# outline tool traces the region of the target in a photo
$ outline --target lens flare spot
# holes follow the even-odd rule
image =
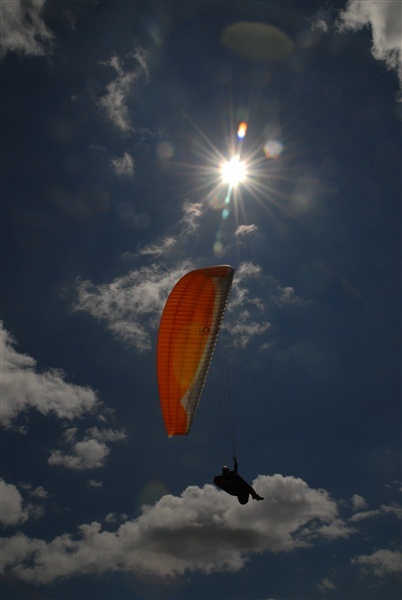
[[[163,483],[156,481],[155,482],[151,482],[143,487],[139,494],[137,498],[137,506],[139,507],[145,504],[148,505],[152,505],[156,503],[160,498],[168,493],[167,489]]]
[[[267,141],[267,142],[264,146],[264,152],[267,158],[272,159],[276,159],[280,157],[283,152],[284,148],[283,144],[280,141],[274,139]]]
[[[164,140],[164,141],[159,142],[156,148],[156,153],[159,159],[163,160],[167,160],[172,158],[174,154],[174,148],[172,144],[168,141]]]
[[[219,255],[222,254],[223,250],[223,245],[221,241],[217,240],[214,244],[213,249],[215,255]]]
[[[244,139],[245,136],[247,131],[247,123],[245,122],[241,122],[239,125],[237,135],[239,139]]]
[[[225,196],[222,194],[215,194],[210,197],[208,201],[211,208],[215,210],[221,210],[224,208],[226,201]]]

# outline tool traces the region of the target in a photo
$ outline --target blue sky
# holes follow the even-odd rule
[[[207,599],[395,599],[401,583],[400,313],[401,89],[401,5],[399,1],[299,2],[68,2],[3,0],[1,4],[2,246],[1,459],[2,595],[5,599],[126,599],[140,598]],[[173,439],[167,438],[159,408],[155,362],[158,323],[167,295],[179,277],[192,268],[220,263],[233,265],[236,272],[218,350],[189,436]],[[243,505],[213,486],[212,479],[231,458],[234,438],[240,471],[266,500]],[[268,38],[228,37],[228,26],[244,22],[268,24],[282,31],[273,49]],[[221,178],[220,164],[237,152],[246,164],[247,178],[230,192]],[[229,429],[226,402],[236,418],[236,427]],[[248,125],[243,141],[236,138],[240,121]]]

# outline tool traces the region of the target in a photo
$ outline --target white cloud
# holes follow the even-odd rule
[[[234,235],[237,237],[242,238],[247,237],[258,232],[258,227],[254,224],[250,224],[252,225],[242,225],[238,226],[236,230]]]
[[[160,264],[133,270],[108,284],[95,285],[88,280],[77,281],[77,291],[78,297],[74,310],[86,311],[98,320],[106,323],[109,330],[119,338],[135,347],[141,352],[151,349],[151,332],[156,329],[165,302],[169,292],[177,281],[191,266],[189,262],[184,262],[168,271]]]
[[[187,261],[176,264],[173,269],[167,270],[165,266],[159,263],[133,270],[109,283],[96,285],[89,280],[77,280],[76,286],[77,298],[73,310],[87,312],[99,321],[106,323],[107,328],[117,337],[136,348],[140,352],[149,351],[151,347],[151,338],[158,325],[165,301],[169,293],[180,277],[196,266]],[[249,262],[239,264],[237,268],[222,328],[231,339],[232,344],[244,348],[254,339],[261,338],[261,348],[267,348],[267,341],[264,336],[271,326],[268,316],[273,307],[296,306],[309,304],[296,294],[292,287],[283,287],[271,277],[264,274],[260,266]],[[144,247],[139,253],[155,257],[163,251],[165,257],[174,245],[174,238],[163,238],[162,243]]]
[[[349,520],[352,522],[357,522],[365,520],[371,518],[386,516],[393,516],[398,519],[402,519],[402,507],[394,503],[390,505],[381,505],[378,509],[368,510],[363,511],[355,513]]]
[[[127,439],[127,434],[123,431],[114,430],[110,429],[100,429],[97,427],[93,427],[88,429],[86,433],[90,437],[99,441],[104,442],[110,442],[123,441]]]
[[[70,447],[69,452],[63,452],[59,450],[52,451],[48,460],[48,464],[55,466],[61,466],[68,469],[79,470],[85,470],[104,467],[106,458],[110,453],[110,449],[106,443],[122,441],[127,439],[125,432],[111,429],[100,429],[97,427],[92,427],[85,432],[84,439],[77,441],[76,437],[77,429],[73,428],[67,429],[64,435],[64,440]]]
[[[185,225],[186,233],[191,233],[195,232],[198,228],[198,224],[199,220],[203,213],[203,207],[202,203],[193,203],[189,201],[186,201],[183,206],[183,212],[184,214],[181,222]]]
[[[382,578],[388,575],[393,575],[400,576],[401,572],[402,558],[402,553],[396,550],[380,549],[369,555],[363,555],[352,558],[352,563],[357,564],[362,567],[363,573],[364,574],[368,573],[367,568],[372,570],[375,576]]]
[[[127,56],[127,60],[134,60],[136,66],[130,70],[125,68],[124,62],[117,55],[113,55],[109,60],[101,63],[106,66],[111,67],[117,74],[116,78],[106,86],[106,94],[99,101],[99,105],[105,112],[107,116],[116,127],[125,133],[129,133],[134,131],[131,121],[127,100],[132,93],[135,86],[139,81],[148,80],[148,70],[145,53],[142,49],[137,48],[135,52],[131,53]]]
[[[103,467],[106,458],[110,452],[110,450],[105,443],[92,439],[76,442],[73,446],[71,454],[62,453],[59,449],[52,452],[48,460],[48,464],[54,466],[62,466],[68,469],[79,470],[84,470]]]
[[[0,336],[1,356],[2,401],[1,406],[1,421],[4,427],[11,427],[13,420],[21,413],[33,408],[44,415],[51,414],[71,420],[97,408],[98,404],[96,393],[90,388],[68,383],[64,380],[64,373],[59,370],[49,370],[39,373],[36,369],[36,361],[28,355],[17,352],[14,347],[16,343],[12,336],[4,329],[1,322]]]
[[[247,346],[251,339],[264,333],[272,326],[267,320],[261,323],[253,321],[249,311],[243,311],[239,316],[239,321],[230,326],[230,331],[234,341],[234,345],[243,348]]]
[[[397,72],[402,87],[402,47],[401,43],[402,35],[402,16],[401,3],[397,0],[349,0],[345,9],[340,13],[338,25],[340,31],[349,30],[356,31],[365,27],[370,26],[372,31],[372,53],[375,59],[385,62],[388,68]]]
[[[31,497],[33,497],[41,499],[45,499],[49,497],[49,495],[47,491],[42,487],[44,486],[37,486],[36,488],[32,488],[32,485],[29,483],[25,483],[20,485],[20,487],[28,492]]]
[[[3,479],[0,479],[0,502],[1,506],[0,515],[0,522],[5,526],[17,525],[27,520],[28,516],[28,512],[23,506],[23,501],[20,493],[15,485],[6,483]]]
[[[88,487],[95,488],[100,488],[103,486],[103,482],[102,481],[98,481],[93,479],[89,479],[87,482]]]
[[[134,175],[135,167],[134,159],[128,152],[124,152],[124,154],[120,157],[115,158],[111,159],[112,164],[116,174],[120,176],[127,176],[129,177]]]
[[[337,528],[340,537],[354,532],[338,519],[336,503],[325,490],[311,489],[303,480],[280,475],[260,476],[252,483],[259,493],[266,497],[263,502],[250,501],[248,505],[242,507],[236,499],[208,484],[201,488],[194,486],[187,488],[180,497],[165,495],[152,506],[144,506],[140,517],[121,524],[115,532],[102,531],[99,522],[79,526],[79,535],[63,534],[49,542],[39,539],[31,539],[21,534],[2,540],[3,569],[6,575],[38,583],[50,583],[60,578],[119,571],[150,574],[162,577],[179,576],[186,572],[234,572],[243,568],[251,554],[266,552],[286,552],[329,540],[316,524],[334,525],[333,540]]]
[[[315,31],[322,31],[325,33],[329,32],[328,31],[328,25],[327,20],[323,15],[322,17],[320,12],[317,16],[312,23],[312,30]]]
[[[324,577],[321,582],[317,584],[317,587],[320,592],[324,594],[329,591],[333,591],[337,589],[336,585],[329,579],[330,578]]]
[[[364,498],[358,494],[354,494],[351,499],[351,501],[353,508],[357,510],[367,508],[367,504]]]
[[[271,295],[272,289],[267,294],[266,284],[267,282],[263,275],[261,267],[249,262],[244,262],[239,265],[236,271],[225,317],[223,325],[223,329],[231,335],[234,345],[243,348],[247,346],[254,337],[263,335],[271,326],[271,323],[266,319],[267,313],[267,302]],[[253,285],[254,281],[258,283],[258,286]]]
[[[258,295],[252,295],[250,291],[250,281],[262,279],[262,270],[260,266],[249,262],[244,262],[239,265],[236,271],[230,296],[228,306],[229,311],[233,310],[239,307],[244,308],[254,306],[262,312],[264,309],[264,303]]]
[[[127,520],[128,516],[126,513],[122,513],[119,515],[114,514],[116,513],[110,513],[106,515],[105,519],[104,519],[106,523],[113,523],[122,522]]]
[[[170,236],[165,236],[160,243],[150,244],[143,247],[138,250],[138,254],[142,256],[150,256],[156,258],[164,255],[172,249],[177,243],[177,239]]]
[[[42,487],[44,486],[37,486],[37,487],[31,490],[30,493],[31,496],[34,497],[42,499],[48,498],[48,492]]]
[[[179,278],[194,267],[187,259],[180,262],[176,260],[174,268],[170,269],[160,262],[131,271],[109,283],[98,285],[93,284],[90,280],[76,280],[77,299],[73,307],[74,311],[86,311],[98,320],[106,323],[107,327],[114,335],[143,352],[151,349],[151,337],[159,323],[163,307],[169,293]],[[161,257],[168,259],[171,251],[176,247],[178,237],[182,238],[194,232],[197,228],[197,222],[202,212],[201,205],[185,202],[183,206],[183,216],[180,223],[182,227],[177,236],[166,236],[156,243],[149,244],[139,249],[136,254],[126,253],[122,256],[126,260],[130,260],[140,256],[147,256],[154,259]]]
[[[151,334],[158,325],[164,304],[169,293],[180,277],[193,267],[190,263],[185,261],[168,271],[159,264],[134,270],[108,284],[95,285],[89,280],[77,281],[77,291],[78,297],[73,309],[87,312],[95,318],[106,323],[109,330],[118,337],[137,348],[140,352],[151,350]],[[227,328],[238,346],[245,347],[252,337],[261,335],[269,329],[270,323],[262,317],[265,309],[265,299],[251,293],[247,282],[252,278],[256,278],[261,275],[261,269],[254,265],[241,264],[236,274],[228,308],[228,319],[231,323]]]
[[[39,56],[48,53],[51,49],[54,36],[46,26],[41,16],[42,11],[45,4],[45,0],[20,0],[6,1],[2,0],[1,5],[0,46],[0,55],[2,58],[9,52],[19,52],[28,55],[35,55]]]
[[[283,287],[278,284],[277,288],[277,292],[275,302],[281,305],[295,305],[308,304],[301,297],[296,295],[294,288],[290,286]]]

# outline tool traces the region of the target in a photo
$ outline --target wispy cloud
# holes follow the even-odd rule
[[[91,488],[100,488],[103,486],[103,482],[101,481],[96,480],[92,479],[89,479],[87,482],[87,486]]]
[[[378,509],[367,510],[355,513],[349,520],[352,522],[357,522],[377,517],[389,516],[393,516],[399,519],[402,519],[402,508],[400,505],[394,504],[387,505],[383,504]]]
[[[363,576],[371,571],[376,577],[382,578],[388,575],[400,576],[401,572],[402,554],[399,550],[380,549],[370,554],[357,556],[352,559],[352,563],[359,565],[362,569]]]
[[[354,494],[351,498],[351,504],[354,509],[358,510],[367,508],[367,503],[365,499],[361,496],[357,494]]]
[[[28,490],[30,496],[36,498],[45,499],[49,497],[49,495],[47,491],[42,487],[44,486],[38,486],[34,488],[29,484],[26,484],[26,489]]]
[[[127,343],[134,346],[140,353],[151,349],[151,335],[155,330],[168,294],[175,283],[192,266],[187,262],[182,262],[173,269],[168,271],[160,264],[135,269],[108,284],[94,285],[90,280],[77,280],[77,300],[74,306],[75,310],[88,312],[94,318],[105,323],[107,327],[113,334]]]
[[[205,208],[199,203],[192,203],[188,201],[184,201],[182,208],[182,217],[179,222],[177,235],[167,235],[154,242],[149,243],[139,248],[136,253],[125,252],[122,256],[123,259],[130,260],[145,256],[156,259],[162,256],[167,259],[171,253],[176,247],[179,239],[183,245],[198,229],[199,224]]]
[[[371,27],[372,33],[372,53],[375,59],[383,61],[389,69],[396,71],[398,75],[401,89],[400,92],[402,98],[402,47],[401,43],[402,35],[402,13],[400,1],[390,0],[349,0],[344,10],[340,13],[338,21],[338,27],[340,31],[350,30],[355,31],[359,30],[365,27]]]
[[[320,581],[317,585],[318,590],[323,594],[324,594],[329,591],[333,591],[337,589],[337,587],[327,576]]]
[[[167,266],[172,260],[172,253],[177,247],[177,239],[185,240],[196,231],[204,209],[201,204],[185,201],[182,207],[183,214],[179,224],[177,236],[170,235],[139,248],[135,254],[126,253],[121,257],[127,260],[134,260],[139,257],[148,257],[152,259],[165,258],[164,265],[160,262],[134,269],[109,283],[98,285],[89,280],[77,279],[76,285],[77,299],[73,306],[73,310],[89,312],[95,319],[105,323],[107,327],[114,335],[142,352],[151,350],[151,338],[159,322],[163,307],[169,293],[180,277],[196,266],[187,259],[180,260],[177,254],[174,259],[174,265],[171,269]]]
[[[144,246],[138,250],[138,254],[142,256],[148,256],[156,258],[164,255],[172,249],[177,243],[177,239],[171,236],[167,236],[158,243],[148,244]]]
[[[108,60],[100,63],[113,69],[117,76],[106,87],[106,94],[100,98],[99,104],[113,125],[125,133],[129,133],[135,130],[131,120],[130,113],[127,103],[129,97],[133,92],[135,85],[141,82],[147,83],[149,75],[145,51],[139,47],[136,50],[128,55],[125,62],[114,54]],[[127,68],[125,63],[131,60],[134,61],[134,68]]]
[[[194,203],[186,201],[183,206],[183,213],[182,222],[185,226],[185,233],[192,233],[198,229],[199,220],[203,213],[204,208],[201,203]]]
[[[320,525],[334,526],[331,541],[349,535],[355,532],[339,519],[337,504],[326,491],[311,488],[301,479],[279,475],[269,476],[261,475],[252,483],[266,499],[260,503],[251,503],[245,507],[238,504],[236,499],[210,485],[188,487],[180,496],[166,495],[152,506],[144,506],[140,517],[122,523],[115,532],[101,530],[101,524],[97,522],[80,525],[78,538],[70,534],[65,534],[50,541],[29,538],[20,533],[3,541],[3,568],[6,575],[38,583],[51,583],[58,579],[88,574],[102,574],[119,570],[141,574],[145,573],[163,577],[179,576],[187,572],[234,572],[243,568],[251,554],[265,552],[287,552],[330,540]]]
[[[264,273],[260,265],[249,262],[243,262],[238,266],[234,280],[223,327],[232,336],[234,345],[245,348],[253,339],[261,339],[261,349],[270,347],[264,335],[271,327],[271,318],[274,311],[282,308],[307,304],[302,298],[297,295],[291,286],[283,286],[271,276]]]
[[[255,224],[251,224],[249,225],[242,225],[238,226],[234,234],[236,237],[241,239],[244,238],[254,235],[258,232],[258,228]]]
[[[249,311],[245,310],[240,313],[238,322],[235,323],[230,326],[230,331],[234,341],[234,345],[243,348],[247,346],[251,339],[264,333],[271,327],[270,323],[266,321],[260,323],[254,320],[253,319]]]
[[[61,419],[71,420],[81,416],[85,413],[93,411],[100,406],[96,393],[91,388],[79,386],[65,381],[65,375],[62,371],[53,369],[38,373],[35,359],[25,354],[20,353],[15,349],[16,341],[3,327],[2,322],[0,331],[2,392],[1,415],[1,422],[4,427],[11,427],[18,414],[34,409],[45,415],[52,414]]]
[[[39,56],[47,54],[51,51],[54,37],[52,33],[45,24],[42,17],[42,11],[45,4],[45,0],[10,0],[1,2],[0,46],[0,55],[2,59],[9,52],[16,52],[28,55],[35,55]]]
[[[113,167],[116,174],[120,176],[124,176],[129,177],[133,176],[135,171],[135,165],[133,157],[127,152],[124,152],[121,157],[112,158],[111,161]]]
[[[77,428],[70,428],[65,432],[64,439],[70,450],[64,452],[57,450],[52,451],[48,460],[48,464],[52,466],[61,466],[69,469],[81,471],[103,467],[107,458],[110,453],[110,449],[107,443],[122,441],[126,440],[127,436],[124,431],[108,429],[100,429],[97,427],[92,427],[86,431],[82,440],[77,440]]]
[[[48,464],[52,466],[62,466],[68,469],[79,470],[86,470],[103,467],[106,458],[110,452],[110,449],[105,444],[94,439],[90,439],[88,440],[80,441],[75,443],[70,454],[61,452],[60,450],[54,450],[51,454],[48,460]]]
[[[85,311],[99,321],[103,322],[114,335],[142,352],[150,350],[152,337],[158,325],[164,304],[170,291],[181,276],[196,266],[186,260],[175,264],[174,268],[168,269],[159,263],[135,269],[109,283],[96,285],[91,280],[77,280],[76,285],[77,299],[72,309],[78,311]],[[239,264],[237,268],[223,326],[234,345],[245,348],[252,339],[261,338],[261,344],[267,344],[264,335],[271,326],[268,316],[274,308],[305,304],[304,300],[297,295],[292,287],[283,287],[270,276],[264,274],[260,266],[249,262]],[[155,258],[163,255],[167,257],[169,251],[175,247],[175,238],[167,237],[160,242],[145,247],[137,253]]]

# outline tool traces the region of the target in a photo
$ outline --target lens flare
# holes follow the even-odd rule
[[[239,125],[237,133],[237,137],[240,139],[244,139],[245,136],[247,131],[247,123],[245,122],[241,122]]]
[[[274,139],[272,139],[267,141],[267,142],[264,146],[264,152],[267,158],[272,159],[276,159],[280,157],[284,149],[284,148],[283,144],[279,141]]]

